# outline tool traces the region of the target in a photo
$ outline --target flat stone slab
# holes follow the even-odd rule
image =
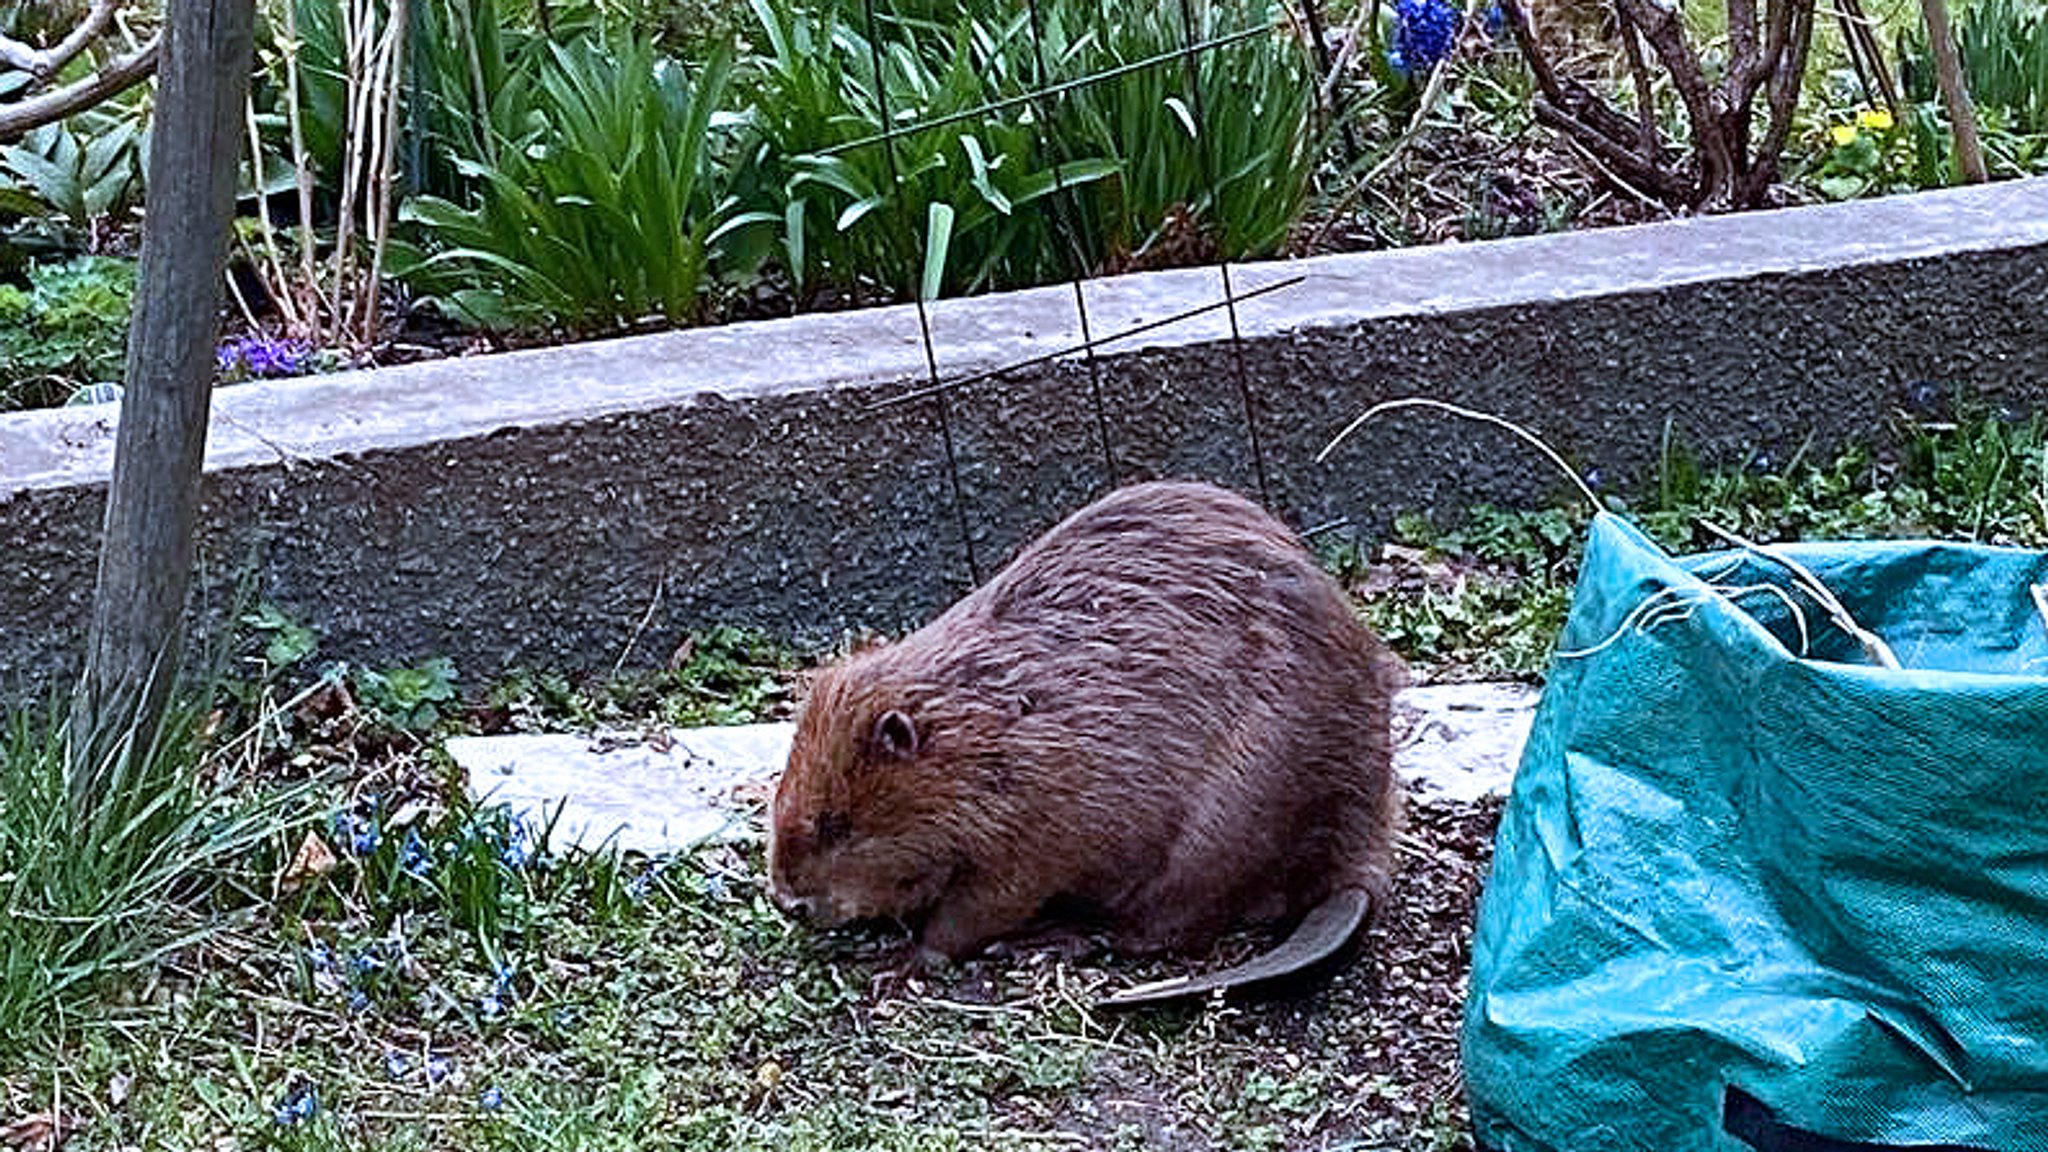
[[[586,735],[549,734],[451,738],[446,745],[479,800],[508,804],[521,820],[538,826],[554,820],[551,844],[592,849],[611,844],[622,850],[658,855],[684,850],[709,838],[744,839],[762,834],[758,817],[787,758],[793,725],[781,723],[655,732],[602,732]],[[1538,689],[1524,684],[1482,683],[1411,688],[1397,697],[1394,721],[1396,769],[1425,795],[1464,802],[1507,791],[1533,716]]]
[[[1394,721],[1395,769],[1424,795],[1468,803],[1490,795],[1506,795],[1533,722],[1540,689],[1533,685],[1506,682],[1423,686],[1407,689],[1396,697]]]
[[[465,773],[469,789],[482,803],[506,803],[520,820],[537,827],[554,821],[550,844],[594,849],[611,842],[624,851],[670,854],[710,838],[745,839],[761,832],[752,815],[765,801],[787,758],[793,725],[774,723],[647,732],[602,731],[590,734],[540,734],[450,738],[446,750]]]

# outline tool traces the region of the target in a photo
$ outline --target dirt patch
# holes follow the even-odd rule
[[[1371,928],[1357,960],[1326,979],[1269,999],[1092,1018],[1096,1051],[1058,1092],[1017,1090],[996,1107],[992,1128],[1008,1135],[1039,1133],[1048,1144],[1192,1152],[1232,1149],[1360,1148],[1445,1151],[1471,1148],[1458,1056],[1458,1036],[1470,963],[1470,940],[1475,908],[1488,868],[1502,801],[1491,798],[1470,804],[1416,800],[1411,812],[1394,906]],[[1008,962],[974,961],[949,978],[922,982],[864,1006],[884,1026],[952,1004],[964,1012],[1014,1013],[1043,1029],[1066,1013],[1083,1016],[1090,994],[1151,976],[1154,965],[1070,966],[1048,955]],[[961,1051],[1004,1051],[1002,1030],[970,1026]],[[1246,939],[1225,949],[1215,962],[1231,962],[1261,942]]]

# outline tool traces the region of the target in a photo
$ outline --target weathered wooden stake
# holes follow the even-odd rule
[[[85,807],[98,800],[108,759],[125,738],[145,750],[154,739],[175,673],[194,553],[194,538],[241,128],[252,60],[253,0],[168,0],[148,170],[148,188],[135,310],[131,320],[118,432],[85,665],[71,713],[71,787],[74,804]]]
[[[1938,84],[1951,125],[1958,169],[1964,180],[1974,183],[1987,182],[1988,174],[1979,137],[1973,103],[1952,34],[1945,0],[1920,0],[1929,38],[1929,45]]]

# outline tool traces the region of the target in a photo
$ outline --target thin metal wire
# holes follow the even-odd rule
[[[915,133],[1021,106],[1047,96],[1056,96],[1089,85],[1171,61],[1182,56],[1188,49],[1180,48],[1055,85],[1036,91],[1005,98],[929,120],[915,122],[902,127],[889,126],[879,133],[819,150],[818,155],[835,155]],[[1193,46],[1194,50],[1205,51],[1270,33],[1271,29],[1263,24],[1212,39]]]
[[[1245,363],[1242,338],[1230,273],[1230,263],[1225,251],[1219,247],[1216,265],[1222,285],[1223,303],[1229,319],[1231,349],[1234,371],[1244,410],[1244,422],[1257,485],[1262,502],[1271,507],[1272,500],[1263,459],[1263,449],[1257,426],[1257,411]],[[1196,136],[1196,149],[1203,181],[1209,190],[1211,217],[1221,218],[1221,195],[1210,153],[1209,136],[1201,90],[1201,78],[1197,53],[1195,16],[1192,0],[1179,0],[1183,26],[1183,51],[1184,69],[1189,87],[1189,105]]]
[[[863,412],[872,412],[905,404],[941,393],[951,391],[1089,350],[1088,345],[1074,345],[944,382],[939,382],[866,405]],[[1134,326],[1093,342],[1093,348],[1099,348],[1151,331],[1170,326],[1201,315],[1231,307],[1236,303],[1253,299],[1300,284],[1306,280],[1306,275],[1296,275],[1228,298],[1181,311],[1159,319]]]
[[[1059,160],[1054,151],[1050,133],[1053,105],[1060,97],[1040,90],[1041,101],[1033,108],[1040,143],[1054,180],[1054,227],[1065,234],[1070,250],[1071,281],[1079,322],[1084,357],[1104,468],[1109,487],[1117,486],[1121,479],[1112,448],[1099,366],[1094,353],[1094,343],[1082,280],[1087,261]],[[1044,85],[1050,78],[1044,55],[1042,22],[1038,0],[1027,0],[1029,22],[1037,82]]]
[[[939,375],[926,302],[920,282],[911,285],[935,410],[946,462],[951,501],[971,581],[978,586],[982,578],[969,526],[950,421],[949,405],[939,385]],[[878,113],[885,128],[883,149],[892,187],[900,200],[903,190],[894,141],[896,135],[886,129],[892,124],[873,0],[863,0],[866,33],[872,64]]]

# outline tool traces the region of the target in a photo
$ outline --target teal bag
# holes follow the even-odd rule
[[[1811,570],[1861,625],[1886,639],[1904,668],[1875,667],[1778,565],[1742,550],[1672,559],[1621,519],[1602,514],[1592,524],[1582,575],[1503,820],[1479,914],[1461,1047],[1478,1146],[1497,1152],[1825,1152],[1869,1148],[2048,1150],[2048,633],[2030,587],[2048,582],[2048,554],[1918,541],[1796,545],[1779,549]]]

